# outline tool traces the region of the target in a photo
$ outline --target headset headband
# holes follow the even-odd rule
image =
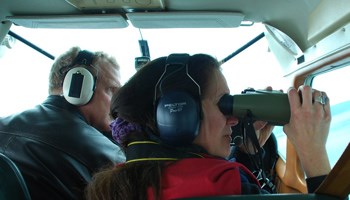
[[[91,66],[93,61],[94,54],[93,53],[86,50],[81,50],[83,51],[80,51],[72,64],[72,66],[76,65],[80,65]]]
[[[59,70],[60,74],[65,75],[66,75],[66,73],[77,65],[82,65],[88,67],[92,67],[88,69],[94,69],[96,73],[96,77],[97,77],[98,71],[92,64],[94,56],[94,53],[91,52],[86,50],[81,50],[83,51],[80,51],[74,60],[70,65],[63,67]]]
[[[200,86],[192,77],[189,73],[188,70],[188,61],[190,57],[190,55],[188,54],[172,54],[167,57],[165,68],[164,71],[158,80],[155,86],[154,105],[156,104],[157,97],[157,93],[158,89],[162,92],[161,86],[164,79],[179,71],[184,67],[185,67],[187,77],[197,86],[199,96],[201,96],[201,90]],[[169,66],[175,66],[173,65],[178,65],[179,67],[173,70],[170,74],[165,77],[165,75],[167,72]]]

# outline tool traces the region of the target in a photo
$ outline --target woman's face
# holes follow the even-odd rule
[[[230,155],[231,131],[231,126],[237,125],[238,119],[234,117],[228,117],[222,114],[218,107],[218,103],[221,97],[225,94],[229,94],[229,89],[227,85],[226,80],[222,73],[218,70],[216,70],[211,79],[207,93],[202,100],[203,120],[202,118],[199,135],[195,138],[194,143],[201,146],[207,150],[209,154],[216,156],[226,158]]]

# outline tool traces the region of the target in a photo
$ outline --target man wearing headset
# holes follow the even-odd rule
[[[56,60],[51,69],[49,79],[49,96],[43,103],[29,110],[4,118],[0,120],[0,151],[9,157],[16,163],[24,177],[30,192],[32,199],[82,199],[85,185],[89,182],[93,173],[107,165],[124,162],[125,158],[118,145],[112,142],[109,137],[111,117],[109,113],[110,102],[113,94],[121,87],[119,67],[115,59],[102,52],[95,52],[83,51],[78,47],[73,47]]]

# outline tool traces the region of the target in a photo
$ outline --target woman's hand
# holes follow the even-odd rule
[[[268,139],[271,135],[274,128],[274,126],[269,124],[266,123],[268,122],[262,121],[257,121],[253,124],[257,137],[258,141],[260,145],[260,147],[264,146],[264,145]]]
[[[317,90],[313,89],[308,86],[300,86],[298,91],[294,88],[289,89],[288,94],[290,105],[291,115],[290,122],[283,127],[283,129],[289,140],[294,146],[304,169],[307,177],[310,177],[328,174],[331,169],[326,149],[326,145],[331,119],[330,107],[329,100],[325,92],[321,92]]]

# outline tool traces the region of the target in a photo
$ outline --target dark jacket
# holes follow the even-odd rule
[[[31,193],[32,199],[82,199],[85,186],[91,179],[93,173],[102,168],[110,164],[114,164],[124,162],[125,157],[120,148],[100,132],[88,124],[84,118],[76,107],[66,102],[64,98],[60,96],[49,96],[45,102],[29,110],[4,118],[0,119],[0,151],[12,159],[18,166],[22,173]]]
[[[277,141],[273,133],[271,135],[263,147],[263,163],[265,174],[268,181],[262,181],[261,177],[259,180],[260,184],[266,186],[262,188],[270,193],[277,193],[274,183],[275,184],[276,180],[275,179],[277,175],[275,169],[275,165],[278,159]],[[258,161],[258,155],[249,155],[243,152],[237,147],[232,147],[232,154],[230,158],[231,161],[235,161],[241,163],[256,175],[257,168],[253,165],[252,160]],[[318,187],[323,181],[327,175],[319,176],[314,177],[306,178],[307,188],[309,193],[314,193]],[[250,192],[248,189],[248,195]]]

